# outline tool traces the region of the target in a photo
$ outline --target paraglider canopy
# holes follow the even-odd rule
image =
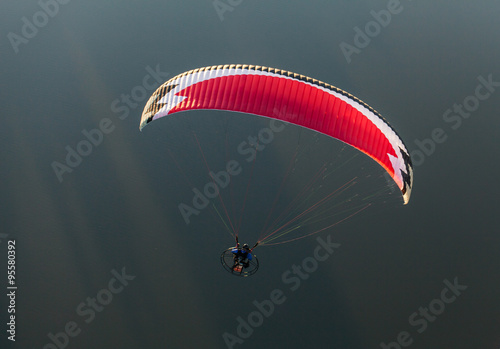
[[[336,87],[308,77],[283,70],[251,65],[219,65],[192,70],[181,74],[169,80],[157,89],[147,102],[141,118],[140,129],[153,120],[179,112],[200,109],[212,109],[232,111],[253,114],[280,120],[314,130],[349,144],[367,155],[380,164],[396,183],[400,190],[405,204],[409,201],[413,183],[413,168],[408,151],[400,137],[381,115],[361,100]]]

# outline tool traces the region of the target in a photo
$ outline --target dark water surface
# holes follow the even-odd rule
[[[5,1],[0,7],[1,110],[0,147],[1,156],[0,277],[6,295],[8,240],[16,239],[15,343],[7,339],[9,296],[0,298],[1,348],[339,348],[500,348],[500,334],[498,181],[500,150],[500,78],[499,59],[500,5],[494,1],[200,1],[43,1],[26,3]],[[139,119],[147,98],[160,83],[187,70],[212,64],[243,63],[277,67],[310,76],[347,90],[377,109],[400,134],[412,155],[415,168],[414,187],[410,204],[403,206],[397,192],[392,192],[379,166],[336,141],[287,125],[251,162],[236,149],[269,125],[266,119],[232,113],[198,111],[156,121],[139,133]],[[350,203],[374,202],[372,206],[344,222],[300,241],[255,249],[261,263],[259,273],[247,279],[232,277],[219,264],[219,253],[235,242],[217,212],[240,229],[241,242],[255,243],[265,223],[278,217],[325,164],[332,174],[314,183],[315,193],[298,201],[290,217],[353,178],[357,184],[345,194],[316,211],[320,220],[291,233],[295,237],[327,227],[352,213]],[[222,171],[230,160],[236,160],[242,169],[221,192],[224,205],[215,198],[186,224],[178,204],[193,204],[194,188],[203,189],[209,181],[207,171]]]

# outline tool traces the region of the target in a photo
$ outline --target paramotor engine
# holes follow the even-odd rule
[[[259,262],[256,256],[254,254],[251,260],[248,261],[248,265],[244,265],[232,251],[233,247],[223,251],[220,257],[222,266],[226,270],[233,275],[237,276],[246,277],[252,275],[256,273],[259,267]]]

